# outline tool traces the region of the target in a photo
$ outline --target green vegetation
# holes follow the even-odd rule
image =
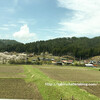
[[[77,86],[56,86],[58,85],[52,86],[48,86],[44,84],[47,83],[54,83],[52,84],[63,83],[61,82],[63,81],[58,81],[50,78],[47,76],[37,68],[35,67],[29,66],[25,65],[27,66],[24,66],[25,70],[25,74],[27,75],[26,81],[28,82],[32,82],[36,84],[43,98],[43,100],[60,100],[61,98],[61,97],[65,99],[66,100],[66,99],[71,100],[72,95],[75,99],[76,100],[99,100],[99,98],[81,89]],[[68,83],[70,82],[62,82],[64,83]]]
[[[15,45],[22,44],[14,40],[12,40],[0,39],[0,51],[3,51],[4,52],[5,50],[5,48],[11,47]],[[3,49],[4,49],[4,50],[3,50]]]
[[[60,67],[62,66],[46,65],[0,65],[0,98],[9,99],[26,99],[45,100],[61,100],[61,98],[65,100],[100,100],[100,90],[100,85],[94,86],[83,87],[73,86],[67,86],[63,85],[63,86],[58,85],[58,84],[62,84],[77,83],[98,83],[98,84],[100,83],[99,78],[99,69],[97,68],[76,67],[70,66],[66,66]],[[84,79],[83,81],[81,80]],[[90,81],[92,80],[93,82]],[[85,79],[86,77],[86,81]],[[74,82],[73,80],[74,78]],[[71,79],[71,83],[70,81]],[[75,76],[76,75],[78,76]],[[49,86],[50,85],[52,86]],[[86,92],[87,91],[89,92]]]
[[[85,90],[92,94],[93,94],[99,97],[100,99],[100,83],[99,85],[93,86],[81,86],[79,87]]]
[[[0,51],[7,51],[12,52],[10,51],[22,52],[33,53],[34,51],[34,54],[39,54],[43,52],[47,52],[56,56],[70,55],[79,59],[86,59],[90,57],[97,56],[95,55],[100,55],[100,37],[97,37],[90,39],[86,37],[82,37],[78,38],[77,37],[74,37],[70,38],[59,38],[51,40],[44,41],[40,41],[24,44],[21,43],[13,45],[14,46],[8,45],[5,47],[3,45],[3,48],[0,48]]]

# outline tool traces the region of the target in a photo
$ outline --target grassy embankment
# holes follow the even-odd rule
[[[25,73],[27,76],[27,78],[25,80],[28,82],[32,82],[36,84],[39,90],[39,91],[43,98],[43,100],[60,100],[61,98],[61,97],[65,99],[66,100],[66,99],[71,100],[72,95],[75,99],[76,100],[100,100],[100,98],[97,97],[81,89],[77,86],[57,86],[59,85],[52,86],[48,86],[44,84],[47,83],[52,83],[52,84],[56,83],[54,84],[61,83],[63,82],[62,81],[58,81],[51,78],[50,78],[42,72],[37,68],[35,68],[31,66],[26,65],[24,66],[25,72]],[[66,84],[70,82],[64,82],[62,83],[67,83]]]

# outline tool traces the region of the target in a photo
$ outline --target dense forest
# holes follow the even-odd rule
[[[46,52],[51,53],[56,56],[70,55],[75,57],[78,58],[85,59],[93,56],[100,55],[100,37],[90,38],[84,37],[76,38],[78,37],[73,37],[71,38],[58,38],[45,41],[39,41],[25,44],[17,42],[18,41],[10,40],[0,40],[0,51],[2,52],[6,51],[11,52],[15,51],[16,52],[24,52],[31,53],[40,54],[42,52]]]
[[[21,43],[14,40],[4,39],[0,39],[0,49],[3,48],[7,48],[5,47],[9,45],[12,46],[18,44],[19,44]]]

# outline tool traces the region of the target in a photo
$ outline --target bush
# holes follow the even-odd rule
[[[34,61],[36,62],[32,62],[32,64],[36,65],[40,65],[44,64],[40,61]]]
[[[73,66],[85,66],[85,64],[78,63],[74,63]]]
[[[42,61],[43,64],[52,64],[52,62],[50,61]]]
[[[25,64],[25,61],[23,60],[11,60],[7,63],[14,64]]]

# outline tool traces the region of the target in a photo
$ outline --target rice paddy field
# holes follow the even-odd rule
[[[20,65],[0,65],[0,78],[22,78],[26,77],[24,74],[20,74],[24,72],[24,70],[22,66]]]
[[[39,100],[100,100],[100,73],[99,68],[93,68],[79,67],[73,66],[75,67],[69,66],[63,66],[45,65],[38,65],[40,66],[32,65],[0,65],[0,99],[14,99]],[[97,85],[93,86],[80,86],[76,85],[76,86],[73,85],[71,86],[67,84],[71,84],[73,83],[83,83],[88,84],[92,83]]]
[[[36,87],[34,84],[30,83],[27,84],[23,79],[9,78],[10,79],[6,78],[8,79],[3,78],[1,79],[0,80],[0,98],[4,99],[8,99],[6,98],[11,99],[34,99],[32,98],[39,100],[41,100],[41,96],[40,96]]]
[[[42,68],[44,67],[38,69],[42,70],[41,71],[51,78],[56,79],[54,80],[67,81],[79,81],[83,82],[81,81],[86,82],[86,81],[90,82],[93,81],[91,82],[100,81],[100,71],[94,70],[83,68],[72,68],[74,67],[66,68],[56,67],[52,68],[48,67],[50,68],[46,67]]]
[[[38,90],[37,86],[33,83],[29,82],[28,84],[25,80],[26,76],[24,73],[24,68],[22,66],[18,65],[0,65],[0,99],[25,99],[30,100],[28,99],[37,100],[42,100],[42,98]]]
[[[92,94],[97,96],[100,97],[100,84],[96,85],[98,86],[81,86],[79,87],[91,93]]]

